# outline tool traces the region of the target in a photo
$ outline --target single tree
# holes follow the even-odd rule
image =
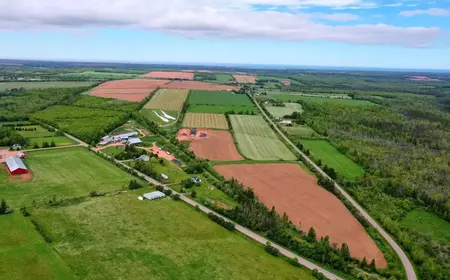
[[[311,227],[307,235],[307,239],[311,242],[315,242],[316,240],[316,233],[313,227]]]

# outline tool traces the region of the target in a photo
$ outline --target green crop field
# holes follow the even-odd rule
[[[171,125],[174,124],[177,120],[166,119],[170,121],[169,122],[165,122],[159,117],[155,114],[155,111],[158,115],[163,117],[161,110],[142,109],[139,113],[139,114],[156,123],[161,126]],[[165,113],[170,116],[174,118],[178,119],[178,113],[179,112],[175,111],[164,110]]]
[[[151,99],[144,107],[146,109],[155,109],[175,111],[181,111],[184,103],[189,93],[189,90],[166,89],[160,89],[155,93],[154,93]]]
[[[39,233],[35,229],[32,223],[18,212],[0,217],[0,273],[2,279],[33,280],[37,279],[42,280],[57,280],[62,279],[67,280],[78,279],[71,271],[69,267],[61,258],[51,245],[47,244]]]
[[[265,279],[292,279],[313,280],[311,272],[293,266],[280,258],[274,257],[265,252],[264,248],[237,234],[230,232],[211,221],[202,213],[194,210],[181,202],[177,202],[167,198],[154,201],[138,201],[137,196],[149,189],[112,196],[90,199],[82,203],[66,207],[46,208],[33,210],[32,217],[37,220],[53,239],[54,248],[79,279],[151,279],[219,280],[238,279],[242,280]]]
[[[238,148],[245,157],[256,160],[274,160],[278,159],[289,160],[296,160],[295,156],[276,135],[275,133],[261,116],[230,115],[230,118],[234,134],[238,144]]]
[[[216,78],[217,81],[221,82],[225,82],[234,81],[234,77],[233,79],[232,75],[228,74],[215,74]]]
[[[206,105],[189,105],[188,109],[187,111],[191,113],[205,113],[220,114],[224,114],[228,112],[233,112],[243,114],[259,114],[259,110],[255,107],[245,106],[222,106],[214,105],[216,106]]]
[[[39,89],[54,88],[64,88],[81,87],[90,86],[94,84],[93,82],[0,82],[0,92],[6,90],[7,90],[15,88],[36,89],[41,88]]]
[[[64,136],[54,136],[52,137],[44,137],[30,138],[27,140],[27,144],[29,147],[33,147],[36,143],[39,147],[42,147],[43,143],[46,142],[49,144],[53,141],[57,147],[64,146],[68,146],[77,144],[78,143]]]
[[[304,147],[309,150],[311,154],[316,160],[320,159],[323,164],[333,168],[339,175],[343,177],[351,180],[355,180],[360,178],[364,176],[364,170],[357,164],[342,154],[333,146],[327,141],[323,140],[300,140]]]
[[[139,74],[122,73],[110,72],[105,72],[87,71],[83,71],[85,72],[73,73],[65,73],[61,74],[61,76],[68,77],[90,77],[100,79],[117,79],[134,78],[139,76]]]
[[[440,218],[433,214],[420,209],[418,209],[408,213],[401,223],[407,227],[415,230],[424,234],[431,234],[432,238],[438,240],[447,244],[450,244],[450,223]]]
[[[315,131],[311,128],[309,126],[303,125],[296,125],[296,124],[293,126],[285,126],[281,128],[286,131],[290,136],[292,136],[300,138],[306,138],[311,137],[315,135]]]
[[[246,106],[253,107],[254,105],[248,97],[247,95],[243,94],[236,94],[231,92],[215,91],[209,91],[193,90],[190,95],[188,100],[189,104],[194,105],[218,105],[241,106]]]
[[[297,112],[303,112],[303,110],[301,104],[295,103],[282,103],[286,106],[285,107],[266,105],[265,107],[272,116],[276,118],[282,118],[287,115],[292,115],[292,113]]]
[[[25,160],[25,163],[32,173],[33,179],[29,182],[22,183],[16,182],[11,183],[8,179],[0,181],[0,198],[5,199],[8,203],[14,207],[20,207],[24,205],[31,205],[34,199],[37,203],[42,203],[44,199],[48,200],[56,196],[57,199],[88,195],[90,191],[95,190],[110,191],[119,190],[127,186],[132,177],[127,173],[94,154],[83,147],[75,147],[71,148],[27,152],[29,158]],[[6,173],[5,169],[1,168],[0,173]],[[0,178],[4,178],[3,174]]]
[[[282,101],[291,102],[295,102],[301,100],[306,102],[319,103],[331,103],[347,105],[376,105],[373,103],[368,101],[362,100],[347,99],[341,98],[334,98],[310,97],[298,95],[283,95],[279,94],[281,95],[271,95],[271,99],[272,98]]]

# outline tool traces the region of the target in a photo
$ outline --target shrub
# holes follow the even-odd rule
[[[172,194],[172,190],[171,189],[167,189],[163,191],[166,196],[170,196]]]
[[[279,250],[271,245],[269,241],[266,245],[265,250],[270,254],[274,256],[278,256],[279,254]]]
[[[129,189],[132,190],[139,189],[143,187],[140,183],[135,180],[131,180],[129,184]]]
[[[98,191],[94,190],[90,192],[90,196],[93,197],[104,196],[105,194],[106,193],[102,191]]]
[[[174,194],[172,197],[173,200],[178,201],[181,199],[179,194]]]
[[[163,186],[159,185],[157,187],[156,185],[156,190],[161,192],[165,192],[163,191],[165,190]]]

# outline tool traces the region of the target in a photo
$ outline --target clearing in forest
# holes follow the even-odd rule
[[[188,95],[189,91],[187,90],[165,89],[161,89],[156,92],[148,103],[143,107],[146,109],[156,109],[176,111],[181,111],[184,103]]]
[[[230,115],[230,119],[234,134],[238,144],[239,149],[245,157],[256,160],[296,160],[296,157],[277,136],[267,123],[262,116],[234,115]]]
[[[250,83],[252,84],[256,83],[257,79],[255,76],[245,75],[233,75],[234,79],[239,83]]]
[[[215,170],[228,179],[235,178],[246,187],[253,189],[256,195],[269,209],[274,206],[277,212],[281,215],[285,212],[293,223],[304,231],[308,231],[312,226],[315,230],[318,238],[329,235],[330,243],[340,244],[345,243],[349,246],[352,256],[360,259],[375,260],[377,267],[381,268],[386,267],[387,263],[382,253],[359,222],[337,197],[323,188],[317,185],[317,179],[306,172],[297,164],[241,164],[233,165],[214,166]]]
[[[225,115],[219,114],[196,113],[186,113],[185,117],[183,121],[183,126],[191,128],[206,128],[219,129],[228,130],[228,123],[225,117]]]
[[[282,118],[285,116],[291,115],[295,112],[299,112],[301,113],[303,112],[302,105],[298,103],[281,103],[285,106],[281,106],[267,105],[265,107],[270,114],[275,118]]]
[[[53,238],[53,245],[56,251],[79,279],[131,279],[162,280],[166,279],[207,280],[214,279],[218,280],[239,279],[243,280],[264,279],[272,279],[289,280],[296,279],[313,280],[311,272],[291,265],[283,259],[274,257],[265,252],[264,248],[237,234],[229,231],[213,222],[205,215],[184,204],[167,198],[153,201],[139,201],[136,196],[152,190],[146,189],[140,191],[89,199],[83,202],[65,207],[41,208],[33,211],[32,216]]]
[[[236,161],[243,160],[243,158],[238,152],[234,143],[232,136],[229,131],[207,130],[199,130],[196,136],[190,136],[190,129],[182,129],[178,132],[177,139],[180,141],[190,141],[191,143],[189,149],[194,152],[196,156],[202,158],[207,159],[213,161]],[[203,137],[199,136],[203,134]]]
[[[363,177],[365,173],[363,168],[341,153],[333,146],[329,142],[325,140],[300,140],[300,143],[303,144],[304,148],[309,150],[313,158],[317,160],[321,160],[323,164],[334,169],[338,175],[350,180],[357,180]]]

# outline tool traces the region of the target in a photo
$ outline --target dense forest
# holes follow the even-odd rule
[[[317,132],[328,137],[342,153],[347,155],[363,167],[368,174],[359,183],[341,182],[383,225],[405,248],[419,267],[418,271],[424,279],[448,279],[450,272],[449,244],[434,240],[428,235],[422,234],[404,226],[399,222],[408,212],[415,208],[422,207],[450,222],[450,114],[445,112],[435,96],[410,94],[379,93],[373,94],[361,92],[354,98],[370,100],[379,106],[348,106],[330,103],[316,104],[300,101],[305,108],[304,119]]]

